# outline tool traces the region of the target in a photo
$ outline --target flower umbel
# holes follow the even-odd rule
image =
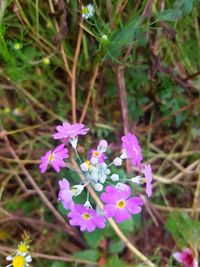
[[[62,204],[65,210],[69,210],[68,216],[70,224],[74,226],[79,226],[81,231],[86,231],[91,232],[98,228],[104,228],[107,218],[115,218],[116,222],[120,223],[131,218],[132,214],[137,214],[141,212],[143,202],[140,197],[131,197],[131,188],[125,182],[133,182],[139,184],[146,183],[146,192],[149,198],[152,194],[152,173],[150,164],[141,165],[143,157],[137,137],[133,134],[129,133],[121,138],[123,152],[121,155],[117,155],[108,162],[108,158],[106,152],[108,144],[106,140],[101,140],[96,149],[89,149],[89,157],[84,159],[79,153],[80,149],[77,149],[78,139],[79,135],[85,135],[90,130],[80,123],[71,124],[66,122],[56,127],[57,131],[53,136],[54,139],[61,140],[62,144],[57,147],[53,150],[48,151],[41,159],[40,169],[43,174],[45,172],[49,164],[59,173],[60,168],[66,167],[80,175],[82,179],[80,183],[70,184],[66,178],[59,180],[59,188],[58,199]],[[144,167],[144,178],[141,174],[130,179],[126,179],[120,169],[124,159],[128,158],[132,159],[133,165],[138,167],[139,173]],[[88,186],[92,186],[97,193],[106,190],[100,196],[105,204],[102,210],[96,211],[90,202],[90,191]],[[69,157],[67,148],[64,147],[70,144],[76,155],[76,162],[79,163],[79,167],[75,164],[65,163],[64,160]],[[88,193],[85,197],[85,205],[79,204],[76,198],[85,191]],[[18,255],[21,256],[26,256],[26,248],[21,244]]]
[[[64,146],[64,144],[60,144],[62,145],[57,146],[53,151],[51,150],[46,153],[42,158],[41,156],[41,162],[42,162],[39,167],[40,167],[41,173],[45,173],[48,165],[49,164],[54,168],[56,172],[60,172],[60,168],[63,167],[65,167],[65,162],[62,160],[68,158],[68,148],[67,150]]]

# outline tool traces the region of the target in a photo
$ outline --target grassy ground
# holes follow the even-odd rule
[[[34,259],[33,266],[49,266],[53,267],[93,265],[104,266],[146,266],[125,245],[116,235],[110,226],[104,231],[80,235],[77,229],[68,226],[65,222],[63,208],[57,203],[58,179],[65,175],[74,180],[73,176],[68,170],[58,176],[50,170],[44,175],[40,174],[38,166],[40,157],[50,148],[54,146],[51,136],[60,121],[83,122],[90,128],[90,133],[87,137],[87,142],[79,147],[80,153],[86,151],[101,138],[106,138],[115,151],[119,150],[120,136],[132,130],[139,138],[142,145],[145,161],[152,163],[154,174],[154,196],[149,200],[145,199],[146,205],[141,216],[120,225],[121,230],[138,249],[158,266],[178,266],[172,258],[172,253],[186,246],[191,248],[197,258],[200,247],[200,225],[199,221],[200,203],[200,178],[199,173],[200,137],[200,102],[199,98],[200,82],[200,47],[199,12],[200,4],[198,0],[164,1],[138,0],[94,1],[95,11],[94,17],[86,21],[81,17],[81,2],[77,1],[2,0],[0,6],[0,114],[1,118],[0,147],[0,264],[5,267],[5,258],[20,241],[25,231],[29,233],[31,240],[30,246]]]

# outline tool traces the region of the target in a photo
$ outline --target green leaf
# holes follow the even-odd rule
[[[183,4],[182,10],[184,15],[187,15],[191,13],[193,8],[193,0],[182,0],[184,1]]]
[[[116,242],[111,242],[109,246],[109,252],[113,254],[115,253],[119,253],[122,252],[125,247],[125,244],[120,240]]]
[[[102,239],[103,241],[104,236],[102,232],[102,230],[96,229],[95,231],[91,233],[87,232],[84,232],[84,236],[88,245],[92,248],[96,248],[99,244]]]
[[[174,239],[180,247],[183,247],[188,245],[189,244],[200,245],[200,240],[196,237],[200,237],[200,222],[195,220],[191,219],[187,213],[174,212],[169,215],[169,216],[167,221],[165,225],[166,229],[171,233]]]
[[[170,9],[162,11],[157,13],[157,19],[163,21],[161,20],[171,21],[175,21],[179,19],[181,17],[182,13],[181,9],[177,8],[175,9]]]
[[[86,250],[79,252],[73,254],[74,258],[82,259],[90,261],[94,261],[94,262],[98,260],[99,258],[99,252],[95,250],[89,249],[90,250]]]
[[[58,209],[61,214],[66,215],[67,214],[67,210],[65,209],[64,208],[61,202],[59,202],[58,205]]]
[[[114,267],[112,266],[121,267],[128,267],[128,266],[125,262],[120,259],[119,259],[117,255],[113,255],[115,256],[111,256],[108,261],[108,263],[104,266],[109,267]]]

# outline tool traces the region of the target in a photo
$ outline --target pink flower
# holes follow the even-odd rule
[[[185,248],[181,251],[183,252],[177,252],[173,253],[173,256],[178,262],[183,264],[184,266],[185,267],[197,267],[198,264],[197,261],[193,255],[190,249],[189,248]]]
[[[85,206],[80,204],[76,204],[75,203],[74,208],[68,215],[68,216],[70,219],[69,223],[73,226],[80,226],[80,230],[83,231],[88,230],[86,231],[91,232],[95,230],[95,228],[101,228],[101,229],[105,227],[105,224],[106,220],[103,216],[99,216],[94,209],[85,207]]]
[[[72,196],[73,196],[71,191],[70,190],[70,185],[68,181],[64,178],[63,179],[59,181],[60,190],[58,194],[58,200],[62,202],[64,208],[67,209],[73,209],[74,205],[72,198]]]
[[[145,170],[144,168],[144,173],[146,181],[146,192],[148,197],[150,197],[152,194],[152,183],[151,185],[152,181],[152,172],[151,165],[149,164],[145,164],[144,166]]]
[[[111,217],[115,217],[116,222],[119,223],[125,220],[127,220],[131,218],[131,214],[137,214],[141,212],[141,206],[143,205],[143,201],[138,197],[133,197],[129,198],[131,194],[131,190],[129,186],[127,185],[126,184],[125,190],[117,190],[115,187],[111,186],[107,186],[106,189],[106,194],[105,192],[101,194],[101,199],[106,203],[104,209],[106,213],[106,217],[110,218]]]
[[[56,127],[56,128],[58,132],[53,135],[53,138],[56,139],[63,139],[74,138],[79,135],[86,135],[89,130],[87,127],[86,129],[84,124],[82,124],[76,123],[71,125],[71,124],[65,122],[65,123],[62,124],[62,126],[60,125]]]
[[[53,168],[54,168],[56,172],[60,172],[60,167],[65,167],[65,163],[63,160],[63,159],[68,158],[68,151],[65,147],[64,149],[64,144],[62,144],[58,146],[53,150],[53,153],[52,150],[51,150],[46,153],[42,158],[41,156],[41,163],[39,167],[41,171],[41,173],[45,173],[46,170],[49,163]]]
[[[138,140],[136,136],[130,133],[129,133],[125,136],[124,136],[121,138],[122,142],[122,146],[125,151],[127,155],[127,158],[131,158],[133,166],[135,166],[137,165],[140,172],[141,172],[141,162],[143,158],[140,146],[138,142]]]

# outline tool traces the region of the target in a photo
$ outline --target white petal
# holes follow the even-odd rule
[[[9,256],[6,257],[7,262],[8,261],[12,261],[13,257],[9,255]]]
[[[130,179],[133,183],[142,184],[142,180],[141,182],[142,177],[141,176],[137,176],[135,177],[134,177]]]
[[[32,259],[30,255],[29,255],[25,257],[26,262],[32,262]]]

